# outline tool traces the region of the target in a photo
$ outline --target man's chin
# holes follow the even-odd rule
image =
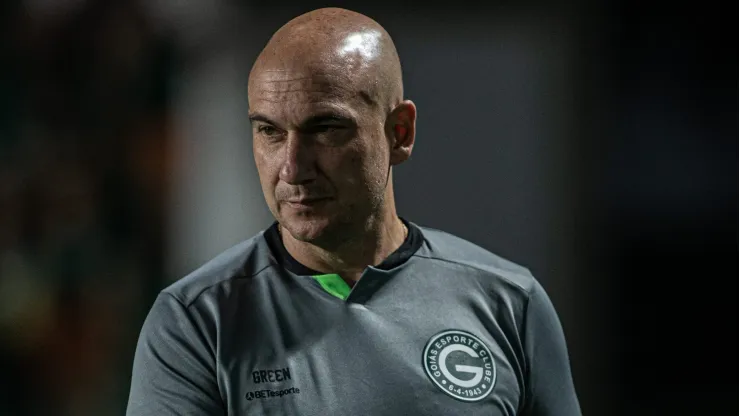
[[[330,227],[330,221],[326,218],[319,218],[315,217],[311,218],[294,217],[290,217],[281,219],[280,223],[283,229],[288,232],[296,240],[309,243],[313,243],[321,241],[323,237],[325,237]]]

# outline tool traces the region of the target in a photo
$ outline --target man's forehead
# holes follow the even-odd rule
[[[253,76],[250,85],[250,98],[277,98],[276,96],[309,94],[307,95],[351,96],[355,88],[352,81],[349,77],[329,72],[281,69],[262,70]]]
[[[253,74],[250,81],[249,94],[250,108],[260,112],[278,112],[282,110],[307,114],[335,110],[354,115],[368,106],[368,91],[358,87],[357,83],[350,76],[339,74],[335,71],[285,69],[285,68],[276,69],[272,68],[259,70]]]

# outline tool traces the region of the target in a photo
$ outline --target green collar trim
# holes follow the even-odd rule
[[[328,293],[342,300],[346,300],[351,290],[348,284],[337,274],[325,274],[321,275],[316,275],[312,276],[321,286]]]

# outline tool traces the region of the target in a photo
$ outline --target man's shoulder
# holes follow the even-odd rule
[[[236,279],[252,277],[271,265],[269,258],[269,249],[264,242],[263,231],[229,248],[212,258],[190,273],[167,286],[162,292],[173,296],[187,307],[204,292],[218,285],[228,283]]]
[[[490,277],[502,279],[526,292],[531,291],[535,282],[535,278],[527,267],[509,260],[465,239],[445,231],[425,226],[420,226],[426,242],[427,250],[420,256],[441,261],[457,264],[479,270]]]

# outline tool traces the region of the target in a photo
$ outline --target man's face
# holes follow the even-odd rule
[[[250,80],[249,96],[250,118],[252,123],[254,156],[266,202],[273,215],[296,239],[309,242],[336,242],[341,229],[363,227],[383,203],[389,172],[389,144],[384,133],[385,114],[353,85],[350,78],[309,70],[258,70]]]

